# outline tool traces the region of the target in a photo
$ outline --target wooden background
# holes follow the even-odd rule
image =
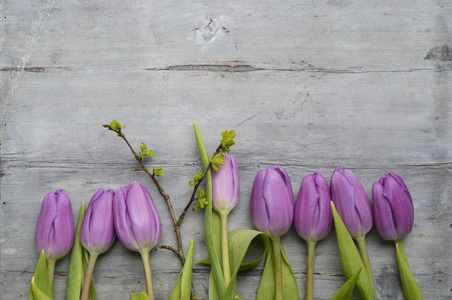
[[[71,198],[75,219],[82,200],[88,202],[99,187],[116,189],[136,181],[145,185],[153,196],[165,227],[161,244],[174,245],[175,239],[165,203],[145,174],[129,170],[137,165],[123,141],[100,126],[115,119],[127,127],[124,132],[136,148],[144,141],[157,155],[147,163],[151,166],[162,166],[167,175],[160,182],[171,196],[177,215],[181,212],[192,192],[188,182],[201,168],[191,122],[197,121],[210,154],[219,143],[221,131],[235,129],[238,135],[232,151],[239,163],[241,196],[239,205],[230,215],[230,228],[253,228],[249,212],[249,199],[254,175],[263,168],[280,165],[288,170],[296,196],[303,176],[318,171],[329,180],[336,166],[351,169],[358,175],[370,197],[372,183],[388,172],[395,172],[404,179],[413,196],[415,211],[415,226],[405,242],[411,269],[425,299],[450,299],[452,295],[452,205],[452,2],[447,0],[379,1],[330,0],[312,1],[185,1],[51,0],[19,1],[1,0],[0,5],[0,83],[1,114],[0,299],[25,299],[38,256],[33,238],[42,199],[49,192],[64,188]],[[94,275],[99,299],[128,299],[130,293],[146,289],[139,254],[128,251],[117,240],[111,250],[99,258]],[[377,299],[403,299],[393,243],[382,240],[374,228],[366,237],[375,279]],[[315,299],[328,299],[344,282],[334,231],[316,247]],[[175,256],[165,249],[151,255],[156,299],[168,299],[181,267]],[[306,245],[293,228],[282,240],[299,284],[300,299],[304,299]],[[184,244],[187,248],[191,237],[195,242],[195,261],[207,257],[203,234],[203,214],[189,211],[182,227]],[[261,266],[240,274],[238,292],[245,299],[254,299],[262,270]],[[55,299],[64,299],[69,257],[57,262],[54,289]],[[199,299],[208,299],[208,267],[195,264],[193,281]]]

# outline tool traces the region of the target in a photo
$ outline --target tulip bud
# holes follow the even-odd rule
[[[101,187],[92,198],[87,208],[82,225],[80,236],[81,243],[85,249],[86,249],[92,254],[101,254],[107,251],[112,245],[116,237],[114,228],[113,205],[114,192],[112,190],[104,191]]]
[[[225,165],[218,165],[219,172],[212,172],[212,198],[213,208],[220,213],[228,213],[235,208],[238,202],[239,196],[239,187],[238,168],[236,159],[232,156],[224,154],[225,160],[224,158]]]
[[[386,240],[398,240],[403,238],[411,232],[414,221],[414,210],[411,196],[403,180],[397,175],[393,173],[388,173],[386,177],[382,177],[379,181],[374,183],[372,190],[375,223],[377,230],[382,238]]]
[[[145,187],[135,182],[131,185],[120,188],[114,198],[114,215],[116,232],[120,240],[124,246],[133,251],[140,251],[149,250],[159,243],[161,238],[162,229],[159,215],[156,209],[150,194]]]
[[[72,209],[70,200],[62,188],[54,193],[48,193],[43,200],[40,213],[35,232],[35,244],[39,253],[44,250],[47,259],[55,261],[65,256],[71,248],[74,240],[74,227]]]
[[[329,187],[325,178],[321,174],[315,173],[305,176],[302,182],[294,209],[294,225],[299,236],[308,241],[312,241],[316,242],[326,237],[331,229],[332,223],[332,214],[330,200],[331,202]]]
[[[331,192],[332,200],[339,214],[351,236],[356,239],[365,235],[373,227],[373,221],[372,206],[366,193],[362,185],[356,175],[352,171],[345,169],[337,168],[332,175],[331,184]]]
[[[281,167],[271,167],[265,170],[262,170],[256,175],[251,193],[250,206],[251,217],[254,225],[260,231],[264,232],[272,238],[278,238],[285,234],[290,228],[292,224],[294,203],[293,193],[290,180],[286,171]]]

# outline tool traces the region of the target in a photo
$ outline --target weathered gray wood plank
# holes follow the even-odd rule
[[[288,170],[296,196],[303,176],[318,171],[328,179],[337,166],[354,169],[370,196],[371,184],[390,170],[403,177],[413,196],[415,209],[415,227],[405,243],[411,268],[425,299],[446,299],[451,297],[452,250],[451,220],[452,152],[452,57],[451,26],[452,4],[447,1],[412,1],[395,5],[392,1],[359,2],[351,1],[291,2],[193,1],[189,3],[147,1],[4,1],[0,3],[0,105],[1,109],[0,246],[0,299],[25,299],[38,255],[32,241],[42,199],[46,193],[63,187],[71,197],[75,217],[82,201],[88,201],[99,187],[116,189],[135,181],[145,184],[153,196],[165,228],[162,244],[175,244],[168,212],[156,189],[143,174],[129,171],[136,165],[124,142],[100,126],[115,119],[127,126],[125,133],[136,148],[143,141],[157,154],[149,163],[164,167],[167,176],[160,181],[171,196],[177,214],[183,209],[191,192],[188,182],[200,168],[191,121],[198,122],[208,149],[213,152],[219,141],[221,131],[235,129],[238,134],[233,151],[239,162],[241,191],[239,207],[230,214],[230,228],[252,228],[248,207],[253,178],[258,171],[269,166],[282,165]],[[111,251],[101,257],[94,272],[99,299],[122,299],[145,288],[139,257],[116,242]],[[366,237],[379,299],[403,299],[393,245],[382,240],[374,228]],[[316,248],[315,299],[328,299],[344,282],[333,230]],[[168,298],[180,270],[179,262],[171,252],[160,250],[151,256],[157,299]],[[301,300],[305,292],[306,244],[291,230],[283,241],[299,285]],[[203,238],[202,213],[189,213],[182,228],[185,246],[193,236],[195,243],[195,261],[207,256]],[[263,266],[259,266],[240,275],[238,290],[243,299],[254,299]],[[195,290],[200,299],[208,299],[208,267],[194,265]],[[64,299],[69,259],[65,258],[56,265],[55,299]]]

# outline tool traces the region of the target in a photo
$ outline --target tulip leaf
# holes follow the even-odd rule
[[[34,276],[33,275],[31,282],[31,289],[34,299],[39,300],[50,300],[53,298],[51,298],[44,293],[44,292],[40,290],[36,284]]]
[[[352,238],[346,228],[335,208],[333,202],[331,202],[333,213],[334,222],[339,250],[344,274],[348,281],[364,264]],[[372,288],[372,286],[367,272],[360,272],[357,281],[355,289],[361,299],[371,300],[376,298]]]
[[[259,286],[256,300],[275,300],[275,272],[273,258],[273,250],[271,246],[268,246],[267,254],[263,272]],[[299,299],[298,286],[294,275],[286,255],[281,244],[282,264],[283,292],[283,299]]]
[[[49,281],[47,265],[46,258],[44,250],[42,250],[39,259],[32,279],[32,283],[30,287],[29,296],[29,300],[35,300],[44,299],[38,297],[35,292],[39,291],[39,295],[44,294],[47,298],[45,299],[53,299],[52,288]],[[37,291],[33,291],[33,284],[34,286]]]
[[[402,284],[403,292],[405,300],[418,300],[423,299],[419,289],[415,280],[409,268],[404,251],[404,248],[400,247],[398,243],[396,243],[396,248],[398,264],[400,276]]]
[[[168,300],[190,300],[191,294],[192,270],[193,262],[193,258],[194,244],[192,238],[189,248],[184,265],[171,294]]]
[[[228,233],[228,240],[230,261],[231,277],[231,281],[227,291],[226,299],[236,299],[236,284],[238,272],[244,270],[248,269],[258,264],[264,257],[270,245],[269,239],[267,235],[259,231],[247,229],[234,229]],[[259,252],[260,256],[252,261],[244,264],[243,261],[245,258],[246,254],[250,248],[258,248],[256,249],[251,249],[255,252]]]
[[[355,287],[360,273],[362,269],[362,265],[361,268],[353,274],[353,276],[349,278],[346,282],[333,296],[330,300],[351,300],[353,293],[353,291]]]
[[[81,228],[83,221],[85,213],[85,204],[83,200],[81,207],[72,249],[69,269],[68,276],[66,299],[71,300],[79,300],[81,295],[82,289],[84,282],[85,275],[87,267],[87,262],[89,258],[89,254],[82,246],[80,240],[80,236]],[[92,280],[89,295],[89,300],[95,300],[96,296],[93,282]],[[88,255],[88,258],[85,256]]]
[[[205,238],[207,248],[212,268],[211,267],[211,272],[213,272],[215,282],[219,292],[217,298],[213,296],[209,299],[214,300],[218,299],[223,300],[226,292],[226,286],[222,272],[221,265],[221,235],[220,216],[212,210],[212,185],[211,170],[209,170],[206,175],[206,196],[208,204],[205,208],[204,224]],[[207,169],[209,165],[209,161],[203,141],[196,123],[194,121],[194,126],[195,136],[200,156],[204,169]]]
[[[147,293],[144,290],[140,293],[130,294],[130,300],[150,300],[150,298]]]

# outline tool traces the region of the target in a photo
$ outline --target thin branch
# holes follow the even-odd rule
[[[181,224],[187,212],[195,200],[197,200],[196,193],[199,187],[203,181],[207,173],[212,167],[212,163],[210,162],[208,166],[203,173],[201,178],[195,185],[193,190],[192,195],[188,203],[179,217],[178,221],[178,224]],[[219,153],[221,153],[220,152],[222,148],[222,144],[220,142],[220,144],[217,148],[212,157],[213,157]]]

